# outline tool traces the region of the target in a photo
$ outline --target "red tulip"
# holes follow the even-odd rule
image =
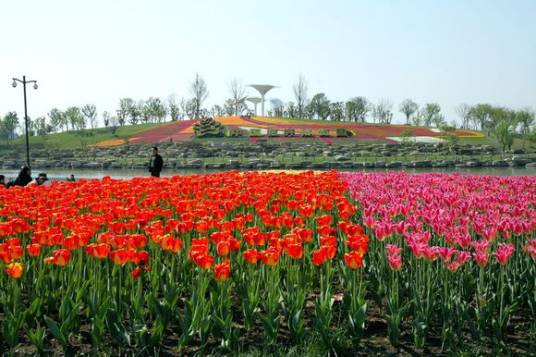
[[[222,262],[222,263],[215,265],[214,270],[214,275],[216,280],[220,281],[227,280],[230,276],[231,272],[230,267],[230,261],[231,260],[227,259]]]
[[[37,243],[33,243],[26,246],[26,250],[29,256],[36,257],[40,255],[41,253],[41,245]]]
[[[140,267],[137,266],[132,272],[132,277],[135,279],[139,278],[141,275],[141,271]]]
[[[346,266],[351,269],[358,269],[362,267],[363,263],[363,256],[356,251],[351,251],[353,252],[346,253],[344,256]]]
[[[253,249],[249,249],[242,252],[242,255],[245,261],[250,264],[256,264],[259,258],[259,253],[257,250]]]
[[[12,278],[17,279],[21,278],[23,274],[24,269],[24,265],[22,263],[14,262],[6,266],[5,270],[6,274]]]

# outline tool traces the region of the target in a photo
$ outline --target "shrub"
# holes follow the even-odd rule
[[[440,130],[445,133],[448,133],[453,132],[457,129],[454,126],[444,125],[440,127]]]
[[[228,137],[243,137],[244,135],[244,131],[238,128],[230,127],[225,127],[225,136]]]
[[[295,136],[295,129],[288,128],[284,130],[284,136],[288,137],[292,137]]]
[[[267,134],[270,137],[275,137],[279,136],[279,131],[275,129],[268,129]]]
[[[202,119],[194,125],[194,130],[195,136],[199,138],[214,137],[222,137],[224,134],[224,128],[222,124],[216,121],[212,118],[206,118]]]
[[[304,129],[302,132],[302,137],[312,137],[312,131],[309,129]]]
[[[249,132],[250,137],[258,137],[263,136],[260,129],[254,128],[255,129],[251,129]]]
[[[323,129],[319,130],[319,136],[322,137],[329,137],[331,136],[330,131],[329,129]]]
[[[407,144],[411,142],[413,137],[414,137],[413,131],[409,129],[406,129],[402,132],[401,137],[401,143],[406,144]]]
[[[353,136],[353,132],[345,128],[337,128],[336,131],[336,137],[349,137]]]

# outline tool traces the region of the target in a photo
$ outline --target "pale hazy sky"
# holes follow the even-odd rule
[[[330,100],[336,101],[362,95],[374,102],[386,97],[395,103],[395,119],[403,121],[397,105],[405,98],[411,98],[420,104],[435,101],[441,105],[448,121],[456,118],[454,109],[458,104],[483,102],[515,108],[530,107],[536,110],[536,0],[515,1],[475,0],[370,1],[347,0],[272,0],[268,1],[224,0],[85,0],[0,0],[0,113],[14,110],[23,113],[22,88],[11,88],[11,77],[24,75],[39,82],[39,89],[28,93],[29,116],[35,117],[46,114],[53,107],[64,109],[70,105],[96,104],[100,116],[104,110],[115,111],[120,97],[142,99],[152,96],[166,98],[173,93],[178,97],[189,96],[189,84],[197,71],[206,79],[210,93],[207,105],[222,103],[228,95],[228,84],[234,77],[246,83],[267,83],[280,86],[270,94],[284,101],[293,100],[292,86],[301,72],[309,82],[309,97],[318,92],[325,92]]]

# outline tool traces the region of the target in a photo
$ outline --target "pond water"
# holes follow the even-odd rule
[[[462,169],[456,168],[400,169],[358,169],[354,170],[348,169],[339,171],[374,172],[379,172],[402,171],[410,173],[420,173],[431,172],[438,173],[442,172],[447,173],[453,173],[458,172],[462,174],[473,175],[515,176],[529,176],[536,175],[536,168],[516,168],[512,167],[498,168],[489,168],[468,168]],[[74,175],[76,179],[82,178],[91,179],[99,179],[108,176],[119,179],[126,179],[134,177],[148,177],[149,173],[145,170],[99,170],[79,169],[77,170],[59,169],[42,170],[47,173],[49,180],[64,180],[72,174]],[[220,172],[224,170],[165,170],[161,176],[170,176],[185,175],[202,174]],[[6,179],[14,178],[19,174],[17,170],[0,170],[0,174],[6,175]],[[33,170],[32,175],[34,179],[41,170]]]

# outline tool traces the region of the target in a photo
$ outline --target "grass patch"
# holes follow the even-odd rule
[[[30,145],[36,147],[43,147],[51,149],[70,149],[83,148],[105,140],[116,139],[126,139],[131,136],[140,132],[162,125],[157,123],[147,123],[149,124],[130,125],[117,128],[116,133],[112,134],[109,128],[86,129],[78,131],[69,131],[60,133],[56,133],[43,136],[34,136],[30,137]],[[20,136],[14,140],[6,141],[4,140],[0,141],[0,147],[16,147],[25,145],[25,136]]]

